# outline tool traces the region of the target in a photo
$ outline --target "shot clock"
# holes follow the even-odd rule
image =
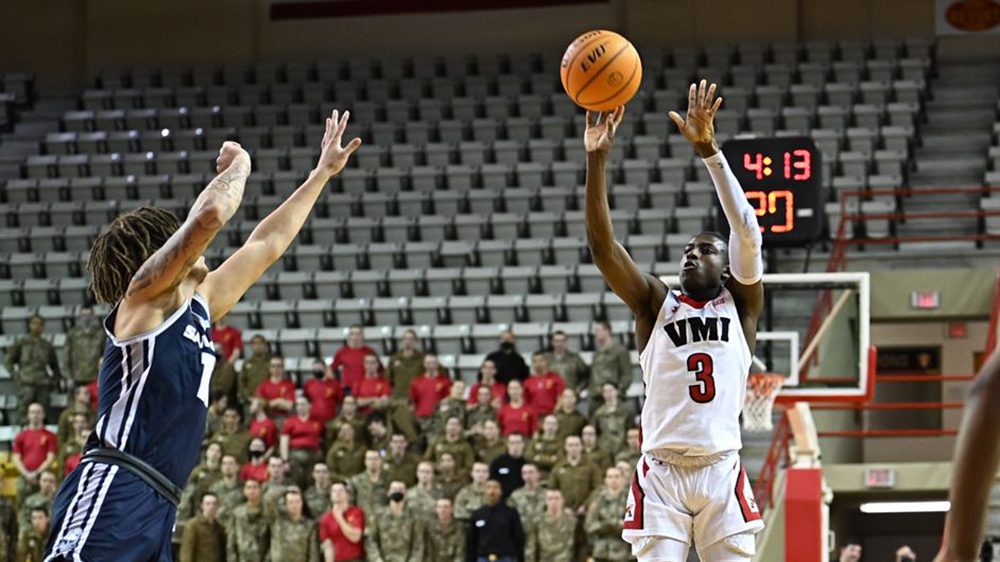
[[[722,151],[756,213],[765,245],[778,246],[791,246],[806,245],[819,239],[823,226],[825,194],[821,179],[821,154],[810,137],[783,137],[777,138],[729,140],[722,147]],[[719,208],[717,214],[723,228],[728,228],[723,214]]]

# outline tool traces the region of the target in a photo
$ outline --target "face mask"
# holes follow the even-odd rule
[[[254,450],[250,450],[249,452],[249,456],[254,459],[258,459],[264,455],[264,451]]]
[[[504,342],[500,344],[500,349],[505,352],[512,352],[514,349],[514,344],[510,342]]]
[[[395,503],[401,503],[404,499],[404,493],[400,492],[394,492],[388,495],[389,500]]]
[[[314,369],[313,374],[315,378],[319,379],[323,377],[325,373],[323,370],[315,370]]]

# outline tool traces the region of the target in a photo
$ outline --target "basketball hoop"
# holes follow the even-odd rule
[[[786,378],[784,375],[769,373],[752,373],[748,376],[747,389],[743,413],[743,429],[748,432],[759,433],[773,431],[772,414],[773,404]]]

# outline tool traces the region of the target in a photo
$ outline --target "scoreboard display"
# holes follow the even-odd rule
[[[825,195],[821,179],[822,169],[821,162],[822,156],[810,137],[784,137],[777,138],[729,140],[722,147],[723,153],[757,215],[765,246],[803,246],[817,241],[821,234],[825,216]],[[720,207],[717,214],[723,228],[728,227]]]

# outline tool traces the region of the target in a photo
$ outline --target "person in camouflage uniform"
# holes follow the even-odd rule
[[[581,433],[583,448],[583,457],[588,463],[592,464],[602,471],[611,466],[614,462],[611,453],[601,448],[598,443],[597,432],[596,428],[592,425],[585,425]]]
[[[304,498],[309,512],[316,516],[317,521],[319,516],[329,510],[330,504],[330,489],[332,482],[329,469],[325,463],[320,462],[313,465],[312,473],[313,485],[308,488],[304,493]]]
[[[89,305],[82,305],[75,326],[67,332],[66,341],[66,354],[68,373],[74,387],[85,386],[96,379],[98,374],[98,366],[104,352],[106,335],[100,321],[96,316],[93,307]]]
[[[64,441],[57,438],[59,445],[56,465],[62,478],[69,474],[67,469],[72,470],[73,466],[67,467],[67,463],[74,457],[82,453],[82,451],[92,430],[89,415],[82,413],[73,414],[73,432],[69,438]]]
[[[627,430],[625,439],[626,447],[618,452],[615,456],[615,462],[623,461],[634,467],[638,464],[639,459],[642,455],[639,440],[639,432],[638,428],[631,428]]]
[[[179,559],[180,562],[224,562],[226,551],[226,540],[224,528],[217,518],[218,512],[218,497],[207,491],[201,498],[201,513],[187,522],[184,527]]]
[[[227,526],[227,562],[264,562],[266,554],[269,550],[269,538],[268,520],[264,513],[261,501],[261,484],[255,480],[250,479],[243,483],[243,493],[246,501],[234,509]]]
[[[496,421],[497,410],[493,405],[493,396],[490,387],[483,385],[476,389],[475,401],[473,405],[467,406],[465,419],[467,432],[471,435],[477,436],[482,435],[485,422]]]
[[[407,508],[405,501],[406,486],[402,482],[394,481],[389,486],[387,498],[388,506],[380,510],[369,519],[370,523],[366,527],[366,551],[368,562],[423,562],[426,543],[424,518]]]
[[[283,500],[286,511],[273,518],[269,527],[270,541],[267,562],[322,562],[317,524],[306,512],[301,490],[294,486],[289,486],[284,493]]]
[[[57,479],[54,472],[50,470],[44,470],[39,477],[39,491],[25,498],[21,506],[21,530],[26,529],[31,526],[31,512],[36,509],[43,509],[47,513],[51,513],[57,488]]]
[[[362,509],[366,516],[375,513],[376,509],[385,506],[388,483],[382,471],[382,462],[379,453],[373,450],[367,450],[364,457],[365,471],[351,477],[347,481],[349,487],[355,500],[355,504]]]
[[[178,520],[185,520],[196,516],[201,496],[207,491],[209,487],[221,477],[220,466],[222,453],[219,444],[212,443],[205,450],[203,462],[193,469],[183,490],[177,516]]]
[[[513,491],[509,497],[508,504],[516,509],[520,514],[526,534],[535,526],[539,518],[546,508],[545,499],[545,491],[540,484],[540,472],[535,464],[527,463],[521,468],[521,475],[525,485]]]
[[[600,484],[601,477],[598,469],[585,461],[582,457],[582,443],[579,437],[571,436],[566,438],[565,449],[566,456],[552,471],[549,478],[549,488],[561,490],[566,507],[581,515],[585,512],[584,503],[589,496]]]
[[[619,401],[619,391],[613,384],[607,383],[602,387],[602,395],[604,399],[604,404],[598,408],[593,417],[592,423],[598,431],[598,444],[601,448],[610,453],[619,451],[624,444],[626,430],[629,424],[627,415]]]
[[[240,414],[236,406],[228,406],[222,416],[222,425],[216,433],[209,438],[208,443],[219,443],[224,455],[233,455],[241,465],[247,463],[249,447],[252,437],[249,431],[242,427]]]
[[[408,451],[408,442],[406,436],[401,433],[396,433],[391,436],[389,449],[389,453],[383,460],[383,469],[389,482],[397,480],[404,482],[409,488],[417,483],[416,472],[417,466],[421,461],[419,456]]]
[[[544,355],[550,370],[560,375],[570,388],[577,392],[581,392],[586,389],[589,375],[589,368],[578,354],[569,350],[567,344],[567,337],[564,331],[559,330],[552,332],[551,341],[552,350]]]
[[[262,335],[258,334],[252,337],[250,342],[252,353],[250,357],[244,360],[237,378],[237,389],[241,401],[245,408],[249,403],[251,398],[255,396],[257,387],[270,376],[269,366],[271,354],[267,340]]]
[[[627,490],[624,477],[616,466],[606,469],[604,484],[594,495],[586,514],[584,528],[593,543],[592,556],[596,562],[612,562],[627,561],[631,559],[631,546],[621,538],[624,509],[625,511]]]
[[[30,525],[19,533],[17,543],[16,556],[12,559],[16,562],[38,562],[43,560],[45,548],[48,541],[50,520],[49,512],[44,507],[38,507],[30,510]]]
[[[601,402],[602,390],[604,385],[610,383],[617,388],[620,396],[625,396],[627,390],[634,378],[631,361],[628,351],[617,340],[614,336],[609,323],[605,321],[597,321],[594,330],[594,340],[597,349],[593,355],[588,388],[588,394],[591,402],[589,411],[594,412]]]
[[[461,421],[458,417],[452,416],[447,419],[444,436],[432,441],[425,454],[425,459],[434,462],[439,462],[441,456],[445,453],[450,453],[455,462],[457,471],[464,473],[469,470],[475,461],[475,452],[462,435],[462,426]]]
[[[208,491],[218,497],[218,518],[226,526],[234,509],[244,501],[243,490],[238,475],[240,467],[235,457],[227,454],[223,456],[220,465],[220,478],[208,487]]]
[[[348,422],[339,426],[339,433],[337,439],[328,449],[326,457],[326,463],[331,473],[332,479],[347,480],[364,470],[366,447],[355,438],[355,427]]]
[[[18,513],[16,502],[8,496],[0,495],[0,560],[10,560],[14,559],[18,534]],[[0,489],[4,487],[5,474],[3,470],[0,470]]]
[[[408,508],[428,520],[432,520],[435,515],[435,503],[442,498],[442,491],[435,482],[434,465],[425,461],[418,464],[416,471],[417,484],[407,490],[405,497]],[[450,506],[452,500],[448,500]]]
[[[468,483],[466,473],[460,473],[454,459],[451,453],[446,452],[441,454],[436,467],[437,471],[437,481],[440,486],[443,497],[447,497],[454,502],[454,500],[459,490]]]
[[[525,562],[573,562],[575,554],[575,544],[577,520],[573,513],[565,508],[564,501],[560,490],[552,489],[545,492],[545,511],[540,515],[531,531],[527,533]]]
[[[578,400],[576,392],[571,388],[567,388],[563,391],[554,413],[558,422],[558,431],[557,438],[560,443],[564,442],[566,437],[573,435],[580,435],[583,428],[588,423],[587,418],[580,413],[577,409]]]
[[[278,457],[272,457],[268,459],[268,478],[263,487],[262,500],[265,513],[270,520],[274,520],[278,515],[282,515],[286,513],[284,504],[285,494],[287,490],[291,488],[287,476],[287,462]]]
[[[472,512],[484,505],[485,482],[489,479],[489,467],[484,463],[477,462],[473,466],[471,473],[472,482],[461,489],[456,496],[453,505],[453,516],[463,525],[467,524]]]
[[[465,535],[463,526],[454,520],[452,503],[446,498],[440,498],[435,505],[435,518],[428,526],[425,562],[465,562]]]
[[[386,375],[390,382],[392,389],[392,397],[399,400],[408,401],[410,384],[413,379],[423,373],[424,353],[417,346],[418,337],[415,331],[411,329],[406,329],[401,337],[399,350],[390,357],[386,371]]]
[[[25,420],[29,405],[36,402],[43,405],[43,409],[49,407],[49,394],[54,382],[62,378],[54,346],[42,337],[45,325],[44,319],[36,313],[29,321],[29,333],[15,342],[5,353],[5,366],[18,386],[18,401],[17,420]],[[50,368],[53,375],[48,374]]]
[[[211,386],[210,390],[212,395],[223,396],[227,397],[227,404],[236,404],[238,400],[238,374],[235,365],[235,356],[230,360],[218,360],[215,365],[211,379]],[[221,359],[222,357],[223,347],[221,343],[215,342],[215,349]]]
[[[563,443],[557,440],[558,430],[558,421],[554,415],[548,415],[543,419],[541,430],[527,445],[524,458],[538,467],[544,475],[548,474],[558,461],[561,455]]]
[[[391,435],[386,424],[385,416],[377,412],[370,415],[367,426],[368,448],[376,451],[381,455],[385,455],[389,448],[389,444]]]
[[[207,446],[207,443],[213,435],[217,433],[222,427],[224,419],[224,413],[228,407],[229,401],[228,397],[224,394],[212,390],[210,393],[210,403],[206,411],[206,423],[203,446]]]
[[[483,462],[489,465],[498,457],[506,452],[506,443],[501,437],[498,423],[494,420],[486,420],[482,426],[482,435],[474,437],[474,441],[476,457],[479,462]]]
[[[346,424],[351,425],[354,429],[354,440],[360,443],[367,443],[367,436],[366,421],[358,412],[357,400],[354,396],[349,395],[344,397],[341,406],[341,410],[335,418],[327,422],[325,427],[326,443],[332,443],[339,438],[341,426]]]
[[[440,438],[445,431],[447,420],[453,417],[458,418],[460,429],[465,426],[466,408],[466,401],[464,397],[465,388],[465,384],[462,380],[453,381],[450,388],[448,397],[438,402],[429,422],[427,433],[428,440],[436,440]]]
[[[73,401],[59,414],[57,425],[57,439],[60,444],[66,443],[72,440],[77,434],[77,430],[74,426],[74,419],[76,415],[81,414],[85,416],[89,427],[93,426],[95,415],[90,405],[90,394],[89,390],[84,384],[75,388],[73,394]]]

